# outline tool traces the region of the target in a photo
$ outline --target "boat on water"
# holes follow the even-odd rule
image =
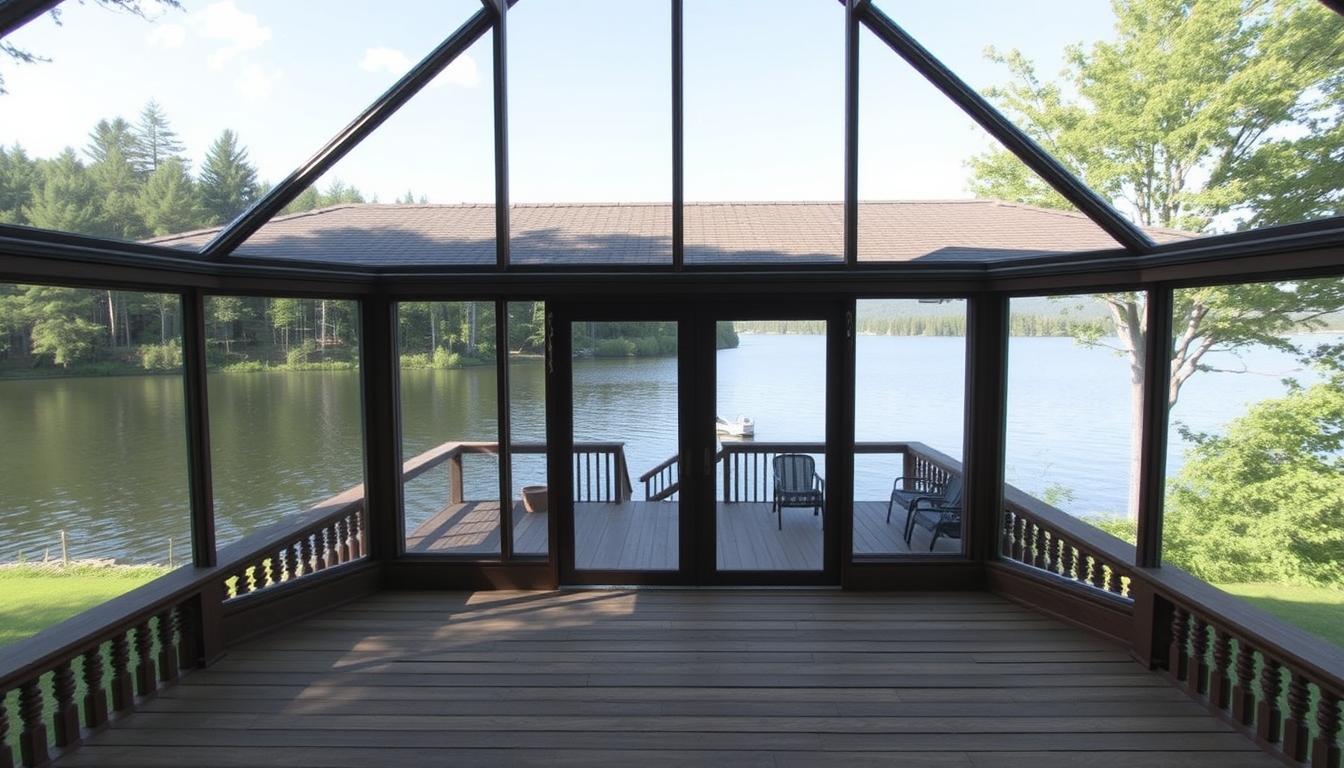
[[[716,430],[719,435],[734,437],[750,437],[754,436],[754,423],[752,419],[740,415],[737,419],[732,421],[726,420],[721,417],[716,417]]]

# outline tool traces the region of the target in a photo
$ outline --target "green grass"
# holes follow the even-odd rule
[[[1302,629],[1317,635],[1339,646],[1344,648],[1344,590],[1291,586],[1261,583],[1216,585],[1221,589],[1240,598]]]
[[[166,568],[154,566],[72,565],[67,566],[53,565],[15,565],[0,567],[0,646],[11,644],[155,579],[167,572]]]

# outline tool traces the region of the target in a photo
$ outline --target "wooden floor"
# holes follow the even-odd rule
[[[579,503],[575,511],[575,562],[578,569],[676,570],[678,557],[678,503],[631,501],[623,503]],[[720,503],[716,505],[717,568],[725,571],[822,570],[823,536],[820,519],[806,509],[784,508],[782,530],[770,503]],[[407,538],[407,550],[414,553],[497,554],[500,550],[499,502],[469,502],[450,505],[417,527]],[[857,555],[900,555],[928,553],[931,533],[917,526],[908,546],[903,540],[904,509],[896,509],[887,523],[887,502],[858,502],[854,509],[854,550]],[[518,501],[512,510],[516,553],[546,554],[548,513],[527,513]],[[958,552],[959,539],[939,538],[934,553]]]
[[[63,768],[82,766],[323,766],[489,766],[493,768],[539,766],[765,766],[942,766],[1036,768],[1059,766],[1151,766],[1236,768],[1280,765],[1188,698],[1108,644],[985,593],[881,594],[826,591],[611,591],[534,593],[382,593],[238,647],[210,669],[196,672],[55,763]]]

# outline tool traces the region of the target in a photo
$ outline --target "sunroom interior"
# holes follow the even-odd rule
[[[1160,185],[1089,186],[1076,163],[1114,161],[1104,148],[1066,147],[1039,133],[1022,90],[973,88],[958,72],[984,58],[954,39],[973,2],[926,14],[878,0],[744,4],[731,12],[694,0],[640,5],[463,0],[438,7],[341,8],[330,22],[354,47],[387,53],[378,36],[410,25],[423,49],[369,80],[305,71],[311,91],[291,107],[324,119],[219,111],[271,135],[286,175],[223,219],[185,230],[97,231],[10,215],[0,227],[0,283],[153,295],[176,316],[182,433],[165,442],[180,488],[170,517],[138,526],[177,533],[177,566],[147,585],[0,650],[0,767],[182,761],[247,765],[265,750],[225,758],[179,739],[118,753],[113,732],[149,715],[132,713],[270,637],[389,594],[430,611],[501,610],[543,596],[583,616],[588,594],[671,602],[678,611],[749,611],[779,599],[783,610],[842,611],[890,621],[943,594],[968,622],[1014,605],[1106,646],[1182,693],[1248,746],[1246,753],[1200,745],[1160,753],[1174,765],[1339,765],[1344,649],[1232,596],[1164,559],[1176,384],[1200,368],[1191,318],[1206,292],[1253,285],[1300,299],[1285,315],[1317,318],[1344,273],[1340,131],[1340,67],[1303,87],[1321,144],[1294,187],[1266,185],[1260,199],[1154,221],[1139,209]],[[315,389],[280,406],[226,389],[214,366],[233,346],[219,319],[249,301],[312,307],[317,355],[344,354],[353,364],[340,408]],[[1051,394],[1060,370],[1036,364],[1017,327],[1020,306],[1087,306],[1097,294],[1109,336],[1070,326],[1093,346],[1121,345],[1116,390],[1075,372],[1062,377],[1075,402]],[[1122,466],[1069,458],[1068,478],[1116,485],[1130,539],[1072,512],[1068,489],[1029,477],[1059,441],[1090,445],[1110,411],[1123,414]],[[1344,44],[1344,22],[1335,3],[1116,2],[1112,9],[1229,7],[1237,30],[1291,11],[1309,15],[1312,33]],[[163,2],[120,19],[139,35],[200,25],[211,8]],[[107,81],[96,71],[70,73],[40,60],[3,68],[19,125],[37,108],[19,73],[43,67],[93,91]],[[412,189],[392,204],[336,194],[364,168],[388,167]],[[13,51],[60,3],[13,0],[0,5],[0,30]],[[979,162],[1022,184],[1023,199],[961,198],[965,174]],[[953,329],[904,331],[948,343],[892,353],[867,344],[895,319]],[[1077,749],[1143,765],[1143,753],[1061,740],[1057,755],[1022,751],[1011,758],[1045,766]],[[977,159],[935,164],[947,126],[976,137]],[[60,32],[81,45],[83,19],[137,4],[104,2],[65,9]],[[1020,35],[1084,22],[1041,18],[1060,9],[1007,9]],[[421,165],[460,184],[444,187],[464,203],[415,198]],[[949,750],[1006,766],[1009,748],[959,746],[955,732],[920,755]],[[341,447],[280,446],[284,433],[330,419],[340,428],[315,438]],[[661,746],[646,759],[722,760],[726,747]],[[471,752],[479,762],[551,762],[556,751]],[[575,754],[622,764],[645,745],[606,748],[574,742]],[[111,77],[139,78],[135,47],[108,56]],[[778,746],[803,764],[861,748]],[[909,178],[953,176],[931,184],[937,199],[902,199]],[[863,747],[874,761],[916,749],[896,739]],[[237,489],[270,484],[279,503],[263,510]],[[1285,216],[1264,199],[1274,193],[1313,199]],[[437,332],[470,336],[460,352],[439,347]],[[807,460],[801,480],[782,480],[787,458]],[[1049,432],[1029,414],[1054,412],[1066,426]],[[1298,139],[1280,126],[1247,143]],[[201,89],[163,70],[164,89]],[[306,55],[331,41],[312,39],[289,44]],[[755,732],[741,750],[763,751],[770,738]],[[445,371],[408,368],[412,351]],[[407,759],[465,759],[450,749]],[[464,81],[472,97],[444,97]]]

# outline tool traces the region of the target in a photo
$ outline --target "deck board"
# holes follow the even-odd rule
[[[582,765],[844,766],[1169,766],[1246,768],[1279,765],[1245,738],[1112,645],[984,593],[874,594],[816,590],[607,590],[533,593],[381,593],[234,648],[214,667],[193,673],[57,762],[56,766],[245,766]]]
[[[575,563],[578,570],[675,570],[678,558],[678,502],[629,501],[622,503],[578,503],[575,510]],[[782,531],[769,503],[739,502],[716,505],[717,569],[723,571],[817,571],[823,568],[823,534],[820,520],[805,509],[785,508]],[[495,502],[468,502],[450,505],[417,527],[407,538],[407,552],[470,555],[497,555],[500,551],[499,503]],[[854,552],[858,556],[927,554],[931,533],[917,526],[909,546],[903,540],[904,510],[894,510],[891,523],[886,523],[886,502],[857,502],[854,514]],[[527,513],[518,501],[512,509],[516,553],[545,555],[548,541],[548,513]],[[957,553],[961,542],[941,537],[934,551],[940,554]]]

